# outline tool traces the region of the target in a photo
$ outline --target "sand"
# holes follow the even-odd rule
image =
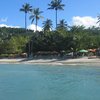
[[[69,65],[83,64],[89,64],[96,65],[100,65],[100,59],[98,58],[94,58],[90,59],[87,57],[81,57],[83,58],[69,59],[29,59],[25,58],[13,59],[0,59],[0,62],[1,64],[6,63],[21,64],[19,63],[26,64],[45,64],[60,65],[66,65],[71,64]]]

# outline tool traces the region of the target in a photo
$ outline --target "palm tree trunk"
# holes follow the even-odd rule
[[[27,13],[25,13],[25,30],[27,30]]]
[[[37,17],[36,19],[36,33],[37,31]]]
[[[29,40],[28,47],[28,57],[30,57],[30,42]]]
[[[57,8],[56,10],[56,29],[57,27]]]

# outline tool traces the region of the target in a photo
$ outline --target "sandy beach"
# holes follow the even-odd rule
[[[15,64],[13,63],[18,64],[20,63],[25,64],[47,64],[58,65],[62,65],[73,64],[71,65],[78,64],[89,64],[96,65],[94,64],[99,65],[100,65],[100,59],[98,58],[94,58],[90,59],[87,57],[83,57],[83,58],[69,59],[29,59],[25,58],[13,59],[0,59],[0,62],[1,64],[6,63],[11,63]]]

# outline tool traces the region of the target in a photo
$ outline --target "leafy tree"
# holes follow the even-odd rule
[[[31,22],[32,24],[35,19],[36,21],[36,30],[37,32],[37,28],[38,20],[41,18],[43,18],[40,14],[44,12],[40,11],[40,9],[38,8],[35,9],[32,9],[31,13],[30,20],[33,20]]]
[[[53,0],[49,3],[51,4],[48,4],[49,8],[47,9],[54,9],[56,12],[56,29],[57,27],[57,11],[60,10],[65,10],[62,8],[66,5],[60,3],[62,3],[62,0]]]
[[[10,45],[8,47],[10,51],[11,54],[11,52],[14,53],[18,53],[19,54],[23,52],[26,52],[26,43],[28,42],[29,38],[28,37],[17,35],[19,36],[14,36],[10,39],[8,43]]]
[[[27,31],[27,13],[31,11],[32,10],[32,6],[29,5],[31,4],[25,3],[26,4],[22,5],[22,9],[21,7],[20,11],[25,12],[25,28]]]

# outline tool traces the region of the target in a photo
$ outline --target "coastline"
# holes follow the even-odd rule
[[[33,59],[23,58],[19,58],[15,59],[17,58],[13,59],[8,59],[10,58],[6,59],[0,59],[0,64],[42,64],[57,65],[81,65],[79,64],[84,65],[82,64],[88,65],[86,64],[95,65],[100,65],[100,59],[98,58],[96,58],[88,59],[88,57],[84,57],[82,58],[68,59]]]

